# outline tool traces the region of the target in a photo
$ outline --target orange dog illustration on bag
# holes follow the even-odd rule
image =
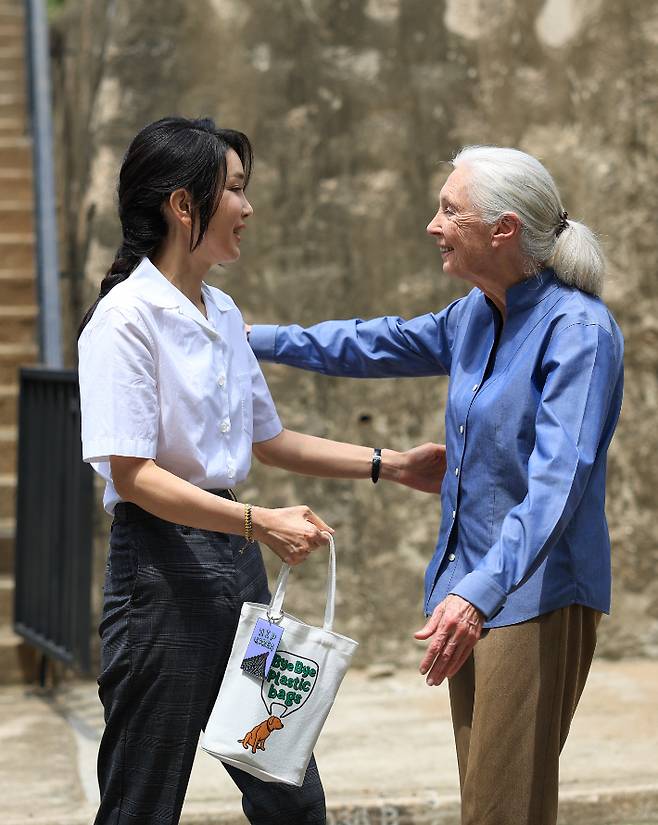
[[[268,719],[255,726],[245,735],[243,739],[237,741],[242,744],[244,749],[252,748],[252,753],[255,754],[257,749],[265,750],[265,741],[269,736],[273,730],[278,730],[284,727],[280,718],[276,716],[270,716]]]
[[[264,721],[256,725],[237,741],[246,750],[251,748],[252,755],[265,750],[265,742],[272,732],[284,728],[282,720],[303,707],[312,693],[318,678],[320,668],[318,663],[310,659],[280,649],[274,656],[269,672],[265,675],[264,668],[251,667],[257,657],[250,657],[250,667],[242,669],[248,678],[258,678],[261,682],[261,698],[269,717]]]

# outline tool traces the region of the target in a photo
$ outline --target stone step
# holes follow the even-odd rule
[[[15,48],[24,48],[25,34],[22,22],[11,21],[0,24],[0,48],[10,47]]]
[[[0,46],[0,71],[10,71],[20,72],[24,71],[25,63],[25,57],[23,48],[18,46]],[[21,89],[21,93],[25,95],[25,89]]]
[[[0,106],[0,114],[14,116],[14,117],[21,116],[26,119],[28,115],[28,107],[27,100],[24,93],[24,80],[14,73],[10,74],[4,70],[4,80],[0,81],[0,98],[1,100],[12,104],[12,110],[8,112],[4,106]],[[18,137],[25,137],[25,133]]]
[[[0,193],[0,226],[4,232],[15,234],[31,233],[33,228],[33,204],[31,199],[18,201],[20,200],[7,201],[5,193]],[[0,138],[0,143],[2,143],[2,138]]]
[[[21,17],[25,21],[25,8],[26,4],[25,0],[0,0],[0,8],[9,13],[14,12],[13,20],[17,20]],[[20,11],[20,14],[16,13]]]
[[[26,124],[24,118],[12,117],[6,117],[4,118],[0,118],[0,137],[21,137],[25,135],[26,131]]]
[[[13,576],[6,574],[0,574],[0,626],[8,626],[13,623],[14,605],[14,581]]]
[[[30,270],[4,270],[0,269],[0,305],[6,306],[27,305],[36,305],[37,300],[36,287],[36,278],[34,272]]]
[[[0,67],[0,89],[8,93],[22,91],[27,94],[25,86],[25,68],[22,66],[9,68]]]
[[[0,474],[0,519],[15,518],[16,498],[16,487],[17,479],[15,473]]]
[[[0,191],[6,195],[9,190],[14,197],[22,199],[33,198],[33,184],[32,167],[27,168],[18,169],[6,168],[0,168]],[[2,257],[2,266],[5,267],[18,265],[13,261],[9,264],[6,259]],[[19,118],[3,118],[10,121],[18,122]]]
[[[26,52],[25,41],[19,40],[13,42],[0,45],[0,70],[12,68],[23,69],[25,64]],[[0,27],[2,26],[2,22],[0,18]]]
[[[7,518],[5,519],[0,519],[0,573],[13,573],[14,569],[15,522],[14,518]]]
[[[6,427],[0,426],[0,475],[5,474],[16,474],[17,444],[18,432],[16,427]]]
[[[27,114],[27,102],[24,94],[17,90],[9,92],[0,90],[0,117],[17,117],[26,118]]]
[[[5,386],[18,386],[18,371],[21,366],[26,366],[35,364],[38,360],[39,356],[39,350],[36,342],[31,342],[27,344],[0,344],[0,387]],[[0,420],[0,427],[5,423]]]
[[[0,193],[0,226],[3,232],[15,234],[31,233],[33,226],[33,204],[31,200],[17,200],[7,201],[5,193]],[[2,143],[2,138],[0,138],[0,146]]]
[[[24,37],[22,30],[20,28],[16,29],[7,25],[3,26],[0,26],[0,48],[4,48],[8,47],[12,48],[16,48],[22,45]]]
[[[38,307],[27,305],[25,306],[12,306],[8,307],[0,306],[0,344],[23,343],[29,343],[35,341],[38,331],[37,327],[38,319]]]
[[[0,426],[16,426],[18,417],[18,384],[11,386],[0,386]]]
[[[25,17],[21,6],[13,3],[3,3],[0,7],[0,26],[11,26],[24,25]]]
[[[0,166],[11,168],[30,168],[32,161],[32,146],[31,139],[27,137],[2,137],[0,140]]]
[[[11,630],[0,630],[0,684],[5,685],[32,682],[36,681],[38,677],[38,667],[40,659],[40,655],[37,650],[29,645]]]

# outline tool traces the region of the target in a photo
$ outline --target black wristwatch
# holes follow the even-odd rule
[[[379,478],[382,460],[382,452],[381,448],[375,448],[373,454],[371,468],[371,479],[373,483],[377,483]]]

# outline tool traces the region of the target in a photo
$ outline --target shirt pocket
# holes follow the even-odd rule
[[[242,429],[248,436],[251,439],[253,435],[253,411],[252,388],[252,381],[250,373],[237,374],[237,379],[239,390],[239,394]]]

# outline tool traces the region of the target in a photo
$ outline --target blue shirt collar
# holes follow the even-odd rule
[[[536,275],[510,287],[506,292],[506,305],[507,315],[534,307],[547,297],[559,287],[558,280],[553,269],[548,268],[541,271]]]

